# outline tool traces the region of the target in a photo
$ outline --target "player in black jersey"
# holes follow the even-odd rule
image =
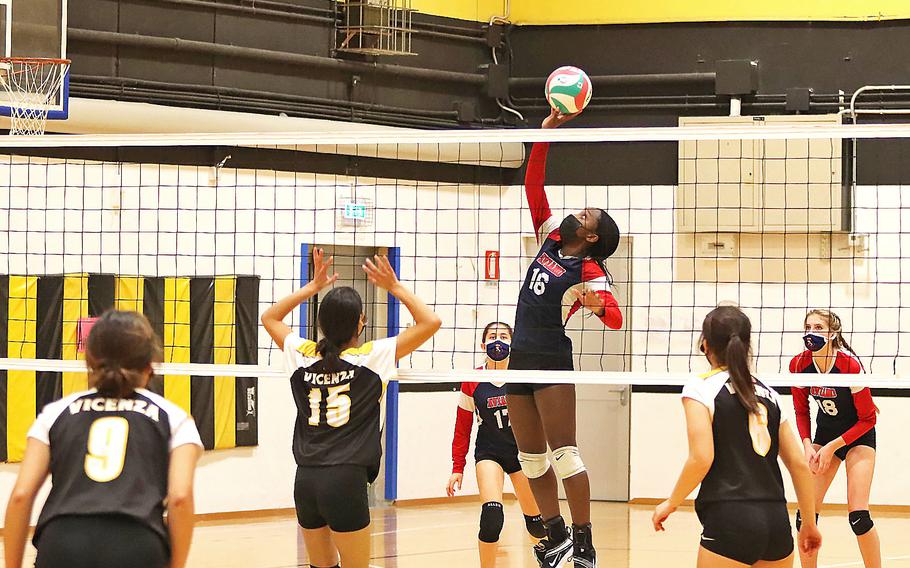
[[[504,383],[492,383],[462,382],[452,445],[453,469],[446,488],[447,496],[454,497],[456,489],[461,489],[475,414],[479,426],[475,444],[475,471],[482,504],[478,537],[481,568],[495,568],[499,537],[504,524],[503,499],[504,475],[509,476],[524,516],[527,530],[535,539],[545,536],[542,520],[527,479],[521,471],[515,439],[510,427]],[[481,346],[486,354],[485,365],[479,369],[507,369],[513,330],[507,323],[491,322],[485,327],[481,336]]]
[[[751,323],[741,309],[722,305],[710,312],[703,322],[700,347],[713,370],[688,383],[682,393],[688,432],[689,456],[670,497],[656,508],[652,520],[655,530],[661,531],[666,520],[697,486],[701,485],[695,504],[703,529],[698,557],[698,568],[722,568],[739,566],[788,567],[793,565],[793,541],[778,456],[783,460],[791,475],[800,506],[812,512],[799,535],[800,549],[807,554],[816,554],[822,539],[815,524],[813,480],[800,445],[782,414],[777,393],[753,377],[750,369],[751,347]]]
[[[529,268],[518,299],[510,369],[533,370],[573,370],[572,344],[565,332],[565,324],[573,314],[583,308],[597,316],[605,325],[613,329],[621,328],[622,316],[615,298],[610,291],[610,277],[603,263],[619,246],[619,228],[607,212],[597,208],[588,208],[560,220],[551,214],[544,188],[545,168],[548,144],[533,145],[527,168],[525,186],[532,219],[541,247]],[[535,546],[534,552],[542,568],[560,568],[571,556],[576,568],[595,568],[596,556],[592,542],[590,518],[590,488],[587,473],[576,443],[574,385],[532,384],[509,384],[507,400],[511,424],[518,444],[521,467],[528,479],[548,530],[548,537]],[[572,517],[573,531],[568,531],[559,509],[557,476],[562,479]],[[553,112],[543,123],[543,128],[554,128],[573,118]],[[548,444],[553,450],[553,472],[547,457]]]
[[[145,389],[152,375],[152,363],[161,359],[161,348],[150,324],[144,316],[134,312],[108,311],[93,325],[87,341],[86,360],[92,389],[70,395],[45,406],[29,431],[26,452],[6,512],[4,532],[6,567],[21,568],[28,527],[35,496],[50,473],[52,488],[38,519],[33,539],[37,552],[36,568],[164,568],[182,568],[186,562],[193,530],[193,481],[196,464],[202,450],[201,438],[191,418],[180,407]],[[162,518],[167,509],[167,526]]]
[[[294,498],[311,566],[315,568],[337,567],[339,560],[345,568],[368,568],[370,557],[368,486],[378,475],[381,456],[381,432],[385,386],[394,373],[397,360],[413,352],[440,328],[440,319],[432,310],[399,282],[387,258],[379,255],[365,261],[363,268],[370,282],[387,291],[404,304],[416,322],[396,337],[369,342],[357,347],[366,322],[360,295],[351,287],[337,287],[328,292],[319,304],[318,325],[324,337],[317,343],[303,339],[282,321],[293,309],[337,280],[338,275],[329,273],[334,258],[326,259],[322,249],[315,249],[313,255],[314,277],[306,286],[274,304],[262,314],[262,324],[284,353],[293,396],[298,410],[293,439],[293,452],[298,467],[295,481]]]
[[[866,568],[877,568],[881,566],[880,539],[869,512],[869,501],[876,457],[876,431],[877,411],[869,387],[816,387],[791,387],[799,433],[804,445],[806,457],[815,476],[816,500],[816,511],[821,509],[825,496],[843,461],[846,465],[849,521],[858,543]],[[822,308],[809,311],[804,320],[804,341],[806,349],[790,361],[790,373],[855,374],[862,372],[862,366],[843,336],[841,319],[833,312]],[[809,405],[810,396],[817,402],[816,431],[813,440]],[[817,557],[800,556],[803,568],[816,568]],[[797,511],[797,529],[802,521],[802,514]]]

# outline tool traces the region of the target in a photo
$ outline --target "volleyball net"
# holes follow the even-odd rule
[[[910,129],[896,125],[843,126],[824,116],[804,122],[745,119],[729,124],[693,119],[679,128],[418,132],[374,129],[360,133],[26,137],[8,140],[0,154],[0,360],[7,386],[21,379],[37,392],[37,405],[85,385],[81,343],[95,316],[112,307],[144,311],[162,338],[166,355],[157,389],[189,405],[192,397],[234,397],[241,415],[248,381],[281,376],[282,357],[257,321],[264,308],[308,281],[313,247],[332,253],[341,284],[354,286],[364,298],[368,325],[365,340],[385,337],[412,323],[407,310],[367,283],[360,266],[368,254],[390,254],[403,282],[440,314],[444,327],[423,347],[400,363],[401,381],[469,380],[483,360],[480,333],[489,321],[513,323],[519,290],[539,249],[522,185],[531,142],[550,142],[546,194],[557,218],[590,206],[608,210],[623,234],[617,252],[605,262],[625,323],[615,332],[581,310],[566,325],[574,346],[576,372],[483,372],[486,380],[673,385],[706,368],[697,346],[703,316],[720,303],[738,304],[752,319],[756,374],[778,385],[790,384],[788,362],[803,349],[803,318],[808,310],[824,307],[840,315],[846,336],[868,372],[862,381],[890,388],[906,387],[910,354],[910,283],[910,180],[901,173],[910,154]],[[289,321],[300,334],[315,339],[318,295],[290,316]],[[630,183],[609,174],[632,150],[650,159]],[[198,393],[215,376],[236,379],[207,388],[218,393]],[[826,377],[826,384],[855,383],[857,379]]]

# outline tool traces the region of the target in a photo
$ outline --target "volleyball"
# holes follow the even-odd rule
[[[572,66],[564,66],[557,69],[550,74],[546,82],[546,98],[551,107],[563,114],[573,114],[579,112],[585,108],[591,99],[593,90],[591,80],[583,70]]]

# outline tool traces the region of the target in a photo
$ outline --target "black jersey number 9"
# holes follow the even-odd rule
[[[337,428],[349,423],[352,400],[345,393],[350,391],[351,385],[347,384],[326,389],[326,423],[332,427]],[[323,397],[322,388],[311,388],[309,395],[309,404],[311,413],[308,422],[310,426],[319,426],[321,419],[321,404]]]
[[[101,483],[109,482],[119,477],[123,469],[129,433],[129,423],[124,417],[104,417],[94,421],[90,427],[84,464],[84,469],[87,476],[94,481]]]

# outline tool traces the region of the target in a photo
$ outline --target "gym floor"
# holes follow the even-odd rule
[[[461,501],[457,503],[391,507],[373,510],[373,566],[377,568],[457,568],[478,566],[476,543],[478,505]],[[683,508],[670,518],[667,533],[655,534],[650,525],[652,506],[597,502],[593,504],[595,542],[601,566],[612,568],[643,568],[694,567],[700,526],[692,508]],[[293,515],[282,514],[264,518],[205,521],[197,525],[189,566],[193,568],[283,568],[308,566],[305,550]],[[822,515],[820,525],[825,539],[818,568],[838,568],[863,567],[843,508],[833,509]],[[902,512],[872,511],[882,540],[883,564],[889,568],[910,568],[910,516]],[[504,568],[535,568],[536,564],[530,552],[530,544],[517,503],[509,500],[506,504],[506,526],[502,535],[498,566]]]

